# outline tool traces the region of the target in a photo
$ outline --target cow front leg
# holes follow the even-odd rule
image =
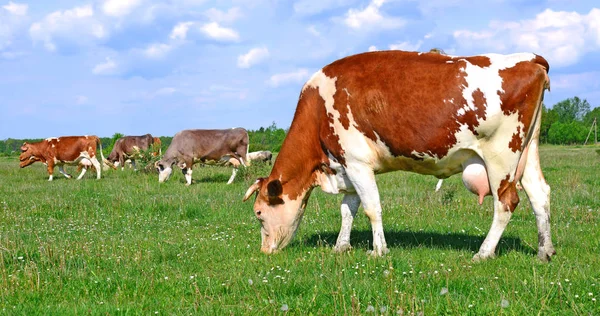
[[[188,168],[186,163],[186,168],[185,166],[182,170],[182,174],[183,173],[186,180],[186,186],[190,186],[192,183],[192,171],[191,164]]]
[[[232,174],[227,183],[227,184],[231,184],[234,180],[236,176],[238,170],[236,169],[238,168],[233,168]]]
[[[538,258],[545,262],[550,261],[551,257],[556,254],[551,238],[550,227],[550,188],[543,176],[539,161],[539,156],[537,144],[532,142],[529,149],[521,183],[529,199],[536,218],[536,222],[538,230]]]
[[[369,166],[357,164],[347,166],[346,171],[348,177],[352,183],[363,205],[364,211],[371,223],[373,234],[373,250],[369,253],[375,256],[381,256],[389,252],[385,239],[382,222],[382,211],[379,194],[373,170]]]
[[[134,171],[137,171],[137,169],[136,165],[135,160],[132,159],[131,161],[131,165],[133,166]]]
[[[350,238],[353,221],[360,205],[360,197],[355,193],[348,193],[344,195],[341,206],[341,212],[342,222],[340,232],[338,236],[336,244],[333,250],[336,252],[343,252],[351,249]]]
[[[125,159],[124,155],[119,155],[119,165],[121,166],[121,170],[124,171],[125,165]]]
[[[66,173],[63,166],[61,166],[63,165],[59,166],[59,172],[65,176],[65,177],[70,179],[71,178],[73,177],[70,174]]]
[[[48,161],[47,164],[47,169],[49,176],[49,177],[48,181],[52,181],[53,179],[54,164],[50,161]]]

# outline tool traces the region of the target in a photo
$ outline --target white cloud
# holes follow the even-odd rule
[[[175,39],[175,40],[179,39],[184,40],[187,38],[187,34],[191,26],[194,25],[194,22],[180,22],[175,26],[171,32],[170,37],[171,39]]]
[[[392,29],[399,28],[405,25],[407,23],[403,19],[395,17],[387,17],[382,14],[380,9],[384,3],[384,0],[372,0],[372,2],[365,8],[361,10],[355,9],[350,9],[347,13],[344,22],[350,28],[358,30],[374,28]]]
[[[600,51],[600,9],[594,8],[587,15],[575,12],[555,11],[548,9],[540,13],[533,19],[517,21],[492,21],[487,29],[478,31],[462,30],[457,30],[453,34],[460,48],[464,50],[476,50],[483,49],[500,52],[531,51],[542,55],[549,60],[551,66],[566,66],[576,63],[583,55],[587,53]]]
[[[377,47],[373,45],[372,45],[370,46],[369,46],[368,50],[369,52],[378,51]]]
[[[268,58],[270,54],[268,49],[265,46],[260,48],[255,48],[251,49],[248,53],[239,56],[237,64],[239,68],[249,68],[254,65],[259,63]]]
[[[3,6],[3,8],[12,14],[21,16],[26,15],[28,10],[28,6],[27,4],[23,4],[15,3],[11,1],[9,4]]]
[[[222,27],[216,22],[212,22],[203,25],[200,30],[207,36],[216,40],[225,41],[239,41],[239,34],[235,30],[223,27]]]
[[[57,48],[55,41],[58,38],[83,44],[87,42],[105,39],[108,35],[103,25],[95,19],[93,10],[91,5],[81,7],[76,7],[72,9],[63,11],[56,11],[49,14],[40,21],[32,24],[29,29],[29,34],[34,42],[43,42],[46,49],[54,52]]]
[[[116,17],[122,17],[127,15],[131,13],[135,8],[141,4],[142,0],[106,0],[102,7],[104,13],[109,16]]]
[[[395,50],[414,51],[418,51],[424,41],[420,40],[416,43],[411,43],[407,41],[396,44],[392,44],[388,46],[390,50]]]
[[[143,52],[144,55],[149,58],[155,59],[159,59],[164,57],[171,51],[173,47],[170,45],[162,43],[154,43],[147,47]]]
[[[117,64],[109,57],[107,57],[105,62],[97,65],[93,68],[92,73],[96,75],[108,75],[115,74],[117,70]]]
[[[270,86],[277,87],[285,84],[292,83],[302,83],[307,80],[309,76],[309,70],[302,68],[293,72],[276,74],[270,77],[270,78],[267,82]]]
[[[230,23],[235,21],[243,16],[241,9],[237,7],[233,7],[226,12],[213,8],[210,9],[205,12],[205,16],[212,21],[222,23]]]

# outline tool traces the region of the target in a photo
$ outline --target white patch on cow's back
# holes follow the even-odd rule
[[[47,142],[51,142],[53,140],[57,140],[58,143],[59,139],[60,138],[54,137],[50,137],[45,139]]]
[[[492,54],[484,54],[483,56],[490,58],[491,63],[494,68],[501,70],[514,67],[518,63],[525,61],[531,61],[536,59],[536,55],[532,53],[518,53],[507,55],[496,54],[490,53]]]

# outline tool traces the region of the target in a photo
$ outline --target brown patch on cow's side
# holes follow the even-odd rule
[[[338,111],[340,116],[339,120],[342,125],[344,129],[348,130],[350,124],[348,115],[349,113],[350,99],[350,95],[348,91],[344,89],[337,89],[333,97],[334,101],[333,108]]]
[[[462,124],[466,124],[469,129],[473,134],[477,136],[479,135],[475,128],[479,126],[479,120],[485,120],[486,116],[485,110],[487,105],[485,96],[481,90],[478,89],[472,92],[473,103],[475,107],[475,110],[467,110],[463,115],[458,117],[458,121]]]
[[[465,58],[467,61],[475,66],[482,68],[485,68],[490,66],[491,65],[491,61],[489,57],[483,56],[475,56],[471,57]]]
[[[511,175],[507,175],[506,178],[501,181],[497,192],[498,194],[499,201],[504,204],[509,211],[514,212],[520,200],[518,194],[516,187],[516,181],[509,181]]]
[[[520,136],[521,132],[521,128],[522,127],[518,126],[517,130],[513,135],[511,140],[509,144],[509,148],[514,152],[516,152],[522,149],[522,145],[523,141],[522,137]]]
[[[451,57],[438,54],[423,54],[395,51],[360,54],[339,60],[323,68],[323,73],[330,78],[336,78],[336,103],[341,102],[345,107],[347,98],[338,93],[346,88],[352,94],[350,108],[358,130],[373,141],[379,138],[389,149],[394,156],[402,156],[414,159],[423,159],[413,153],[424,153],[441,158],[447,155],[448,151],[456,142],[455,134],[463,124],[472,125],[473,119],[460,122],[456,112],[467,103],[462,96],[462,90],[467,84],[463,70],[467,61],[458,59],[450,63]],[[483,113],[486,109],[477,109],[475,113]]]

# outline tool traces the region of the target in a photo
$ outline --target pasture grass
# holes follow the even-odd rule
[[[91,171],[80,181],[66,179],[56,171],[55,180],[48,183],[45,167],[39,163],[19,170],[17,158],[0,158],[0,314],[265,314],[328,315],[335,314],[434,315],[530,314],[555,315],[600,313],[600,229],[600,156],[595,153],[596,147],[578,148],[553,146],[541,148],[541,158],[546,178],[552,188],[552,232],[557,254],[549,265],[539,262],[536,256],[537,236],[534,216],[524,193],[497,249],[498,258],[479,263],[471,262],[491,224],[492,204],[489,196],[481,207],[474,196],[464,189],[459,176],[448,179],[438,193],[434,192],[436,178],[401,172],[378,175],[384,213],[384,227],[390,253],[380,259],[367,255],[372,239],[369,221],[360,210],[353,229],[351,242],[354,248],[346,254],[332,253],[340,223],[339,207],[342,196],[331,196],[314,189],[302,224],[294,241],[280,253],[268,256],[259,252],[260,240],[259,225],[254,218],[251,202],[241,203],[242,195],[257,176],[266,176],[270,168],[258,165],[247,170],[231,185],[225,185],[232,171],[224,167],[195,167],[194,184],[186,188],[181,172],[174,174],[168,182],[159,185],[156,174],[130,171],[106,171],[99,181]]]

